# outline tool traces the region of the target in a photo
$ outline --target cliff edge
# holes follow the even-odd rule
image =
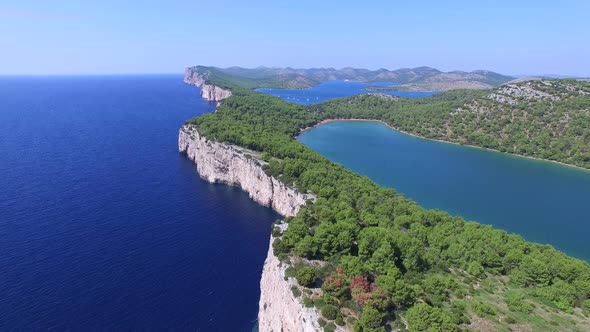
[[[223,183],[240,187],[249,194],[252,199],[260,204],[273,209],[283,216],[294,216],[302,205],[309,199],[314,199],[313,195],[302,194],[287,186],[280,181],[271,176],[267,175],[263,168],[266,163],[258,158],[257,153],[243,148],[212,141],[201,135],[194,125],[185,125],[179,131],[179,152],[186,153],[189,158],[195,162],[199,173],[202,178],[213,183]]]
[[[184,82],[191,85],[194,85],[201,88],[201,95],[204,100],[219,102],[232,96],[232,92],[230,90],[221,88],[217,86],[209,84],[206,84],[206,77],[193,68],[186,68],[185,73]]]
[[[320,317],[317,311],[313,308],[307,308],[303,305],[302,296],[295,297],[292,290],[293,287],[298,287],[297,281],[293,277],[285,278],[285,271],[289,265],[282,264],[273,252],[272,245],[275,239],[271,237],[268,254],[264,266],[261,281],[261,296],[259,304],[258,324],[260,332],[278,332],[323,331],[318,322]]]
[[[184,125],[179,132],[179,151],[186,154],[196,165],[200,176],[207,181],[214,183],[218,182],[241,187],[255,201],[265,206],[272,208],[283,216],[294,216],[307,201],[316,199],[313,195],[302,194],[286,186],[274,177],[267,175],[263,168],[266,163],[259,159],[256,152],[235,146],[212,141],[201,135],[194,125]],[[317,322],[319,317],[318,313],[313,309],[304,307],[301,299],[294,296],[291,287],[297,283],[293,278],[285,279],[286,264],[281,264],[272,251],[272,243],[274,239],[271,237],[268,253],[264,266],[261,281],[261,297],[259,305],[259,331],[316,331],[321,330]]]

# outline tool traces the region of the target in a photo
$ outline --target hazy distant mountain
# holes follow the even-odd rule
[[[313,68],[307,69],[259,67],[255,68],[248,68],[234,67],[224,68],[197,66],[192,68],[204,74],[216,72],[215,77],[225,77],[228,81],[239,80],[241,86],[247,86],[252,88],[265,87],[295,89],[304,89],[326,81],[337,80],[348,80],[368,83],[373,82],[389,82],[401,84],[391,89],[423,90],[479,89],[494,87],[514,79],[513,77],[502,75],[494,72],[481,70],[469,72],[457,71],[445,72],[429,67],[404,68],[395,70],[380,69],[376,70],[361,69],[348,67],[340,69],[330,68]]]

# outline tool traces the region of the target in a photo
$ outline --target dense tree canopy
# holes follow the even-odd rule
[[[296,275],[301,284],[312,287],[312,279],[320,278],[324,297],[306,300],[321,308],[327,305],[348,309],[337,313],[338,321],[345,313],[358,331],[377,331],[388,325],[402,325],[399,315],[404,315],[412,331],[454,331],[459,326],[467,326],[474,314],[502,325],[514,320],[513,313],[518,313],[521,321],[539,327],[549,323],[530,318],[532,302],[553,307],[563,315],[569,313],[580,315],[582,303],[586,308],[590,294],[590,268],[587,263],[567,256],[548,246],[529,242],[518,236],[436,210],[426,210],[391,189],[381,188],[370,180],[329,161],[295,140],[294,136],[302,129],[329,118],[366,118],[383,120],[409,132],[412,127],[420,134],[431,138],[431,129],[453,122],[440,109],[455,109],[464,105],[466,99],[482,98],[483,92],[451,92],[425,99],[392,101],[378,96],[359,96],[308,107],[285,102],[275,97],[254,93],[231,97],[223,102],[216,112],[192,119],[188,122],[210,139],[242,146],[261,152],[267,163],[266,172],[299,191],[314,193],[318,198],[288,220],[290,226],[275,242],[274,250],[277,255],[324,261],[325,267],[312,273],[312,268],[304,264]],[[584,127],[577,136],[588,137],[588,127]]]

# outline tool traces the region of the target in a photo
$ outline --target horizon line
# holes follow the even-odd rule
[[[135,75],[139,76],[144,75],[182,75],[184,70],[176,72],[118,72],[96,73],[0,73],[0,77],[61,77],[76,76],[80,77],[87,76],[131,76]],[[488,71],[507,76],[511,76],[517,79],[520,78],[566,78],[585,79],[590,78],[590,75],[570,74],[553,73],[535,74],[507,74],[485,69],[478,69],[470,71],[459,70],[443,71],[441,72],[450,73],[456,71],[468,72],[479,71]],[[224,69],[235,67],[246,69],[268,68],[273,69],[290,68],[295,70],[318,69],[331,69],[340,70],[348,68],[357,69],[365,69],[373,71],[384,69],[391,71],[402,69],[414,69],[423,67],[427,67],[437,70],[439,69],[429,66],[407,67],[403,67],[396,69],[389,69],[382,67],[381,68],[372,70],[367,68],[347,66],[339,69],[332,67],[301,67],[297,68],[293,67],[277,67],[263,66],[249,67],[231,66],[227,67],[215,66],[204,66],[207,67],[214,67]],[[184,67],[185,69],[201,65],[196,65],[192,66]]]

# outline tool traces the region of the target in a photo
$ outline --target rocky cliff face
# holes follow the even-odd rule
[[[272,251],[272,244],[274,240],[271,236],[268,254],[264,266],[261,281],[261,296],[259,304],[259,312],[258,317],[259,331],[264,332],[289,332],[312,331],[320,331],[323,329],[318,325],[319,314],[315,309],[304,307],[301,297],[295,297],[290,287],[297,287],[297,281],[293,277],[285,279],[285,272],[287,265],[281,263]]]
[[[201,94],[202,98],[206,100],[219,102],[224,99],[229,98],[232,94],[230,90],[223,89],[214,85],[207,84],[205,83],[206,79],[202,74],[191,68],[186,68],[185,73],[184,82],[188,84],[194,85],[201,88]]]
[[[272,208],[283,216],[294,216],[307,201],[316,199],[313,195],[302,194],[286,186],[274,177],[267,175],[263,169],[265,162],[259,159],[256,153],[239,147],[212,141],[201,135],[194,125],[185,125],[180,129],[178,143],[180,152],[185,154],[196,163],[197,169],[201,177],[210,182],[218,182],[238,186],[248,193],[251,198],[262,205]],[[259,306],[259,331],[263,332],[272,331],[321,331],[317,322],[319,317],[315,310],[304,307],[301,299],[294,296],[290,288],[297,283],[294,278],[284,279],[284,273],[287,266],[281,265],[272,250],[272,237],[264,267],[261,282],[261,298]]]
[[[179,151],[186,154],[196,163],[197,169],[201,177],[210,182],[218,182],[241,187],[255,201],[265,206],[272,208],[283,216],[293,216],[298,212],[299,208],[305,204],[307,199],[314,199],[313,195],[302,194],[288,187],[274,177],[267,175],[263,169],[265,162],[257,158],[256,153],[239,147],[211,141],[201,135],[193,125],[185,125],[179,131]]]

